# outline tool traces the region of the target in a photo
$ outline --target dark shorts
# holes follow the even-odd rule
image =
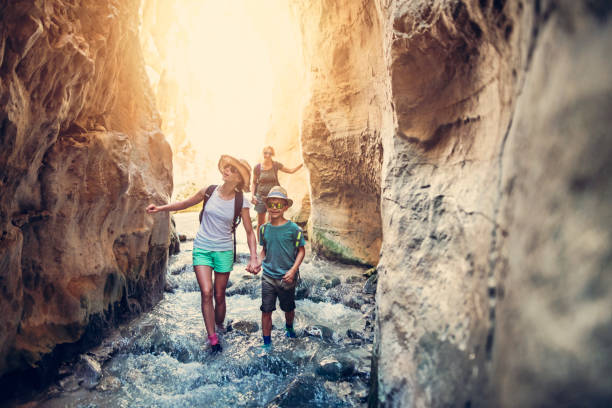
[[[280,279],[275,279],[263,274],[262,277],[262,303],[260,310],[265,313],[270,313],[276,309],[276,298],[278,298],[280,305],[280,309],[285,312],[292,312],[295,308],[295,291],[297,280],[297,275],[292,284],[286,284]]]

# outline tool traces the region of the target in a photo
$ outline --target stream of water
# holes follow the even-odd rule
[[[67,369],[73,371],[44,393],[43,397],[21,406],[36,407],[223,407],[233,406],[334,407],[365,406],[368,393],[374,310],[373,293],[364,293],[365,269],[330,263],[308,257],[301,269],[302,281],[298,287],[295,327],[298,337],[292,340],[284,336],[284,316],[280,309],[273,313],[272,351],[264,352],[261,347],[260,277],[245,272],[248,250],[242,226],[238,239],[239,262],[234,266],[227,292],[227,312],[228,332],[220,336],[224,351],[216,356],[210,354],[200,307],[200,294],[191,263],[192,244],[197,230],[197,213],[183,213],[174,215],[178,232],[187,236],[187,241],[181,243],[181,252],[169,259],[167,292],[161,302],[152,310],[121,328],[101,346],[88,354],[102,363],[99,375],[92,380],[76,374],[77,366]]]

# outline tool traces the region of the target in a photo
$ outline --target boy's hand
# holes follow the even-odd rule
[[[282,277],[282,281],[288,284],[292,284],[294,280],[296,272],[295,270],[291,269]]]

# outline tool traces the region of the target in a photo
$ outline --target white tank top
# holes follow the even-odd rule
[[[231,230],[233,224],[234,206],[235,198],[228,200],[223,200],[220,196],[218,192],[219,187],[217,187],[207,201],[200,226],[194,241],[194,248],[213,251],[222,251],[233,250],[233,239]],[[243,196],[243,208],[250,208],[250,203],[246,196]]]

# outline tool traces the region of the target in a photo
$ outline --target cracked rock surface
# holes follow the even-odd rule
[[[606,60],[612,51],[609,1],[502,1],[494,0],[422,1],[390,0],[386,1],[298,2],[312,89],[303,122],[303,150],[312,185],[313,248],[377,264],[377,335],[370,402],[388,406],[556,406],[562,403],[599,406],[612,399],[609,340],[612,332],[610,271],[612,218],[609,205],[612,192],[609,137],[612,82]],[[381,256],[374,250],[373,236],[382,236]]]
[[[0,38],[0,281],[2,318],[0,322],[0,374],[25,370],[39,363],[50,366],[73,346],[78,349],[97,342],[102,331],[138,311],[150,308],[162,295],[168,249],[169,223],[167,215],[147,216],[144,211],[147,204],[167,200],[172,188],[171,152],[161,133],[143,68],[137,34],[138,2],[67,2],[55,0],[42,2],[4,2],[0,7],[2,18]]]

